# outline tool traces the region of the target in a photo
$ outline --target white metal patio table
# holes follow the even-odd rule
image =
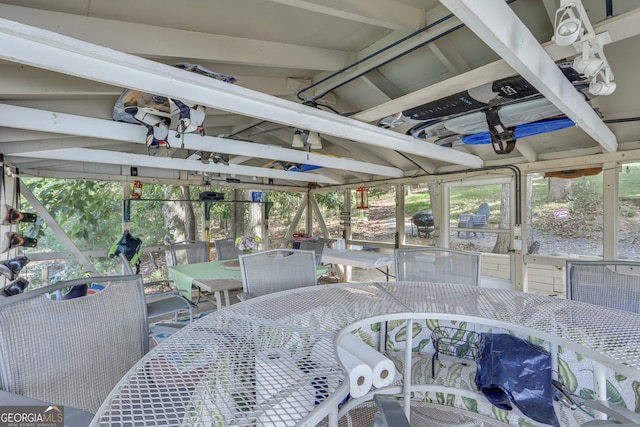
[[[319,424],[337,426],[339,406],[349,391],[349,382],[334,349],[345,333],[368,324],[406,319],[408,328],[418,319],[446,319],[458,322],[475,322],[537,337],[581,354],[631,381],[640,381],[640,315],[568,300],[514,291],[458,285],[408,282],[373,282],[310,287],[277,293],[255,298],[199,319],[173,335],[139,361],[120,382],[105,401],[92,422],[95,426],[166,425],[291,425],[310,426]],[[412,390],[411,379],[406,384],[390,389],[389,393],[404,393],[407,403]],[[412,349],[412,330],[407,330],[406,347]],[[405,366],[404,378],[411,378],[411,367]]]
[[[354,267],[365,269],[377,269],[386,275],[387,282],[389,279],[389,267],[394,264],[394,254],[384,254],[373,251],[345,249],[339,250],[337,249],[325,248],[322,254],[322,263]],[[343,281],[346,281],[346,271],[341,271]]]

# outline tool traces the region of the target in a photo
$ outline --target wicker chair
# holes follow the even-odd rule
[[[243,300],[267,294],[296,288],[316,285],[317,281],[316,274],[316,257],[313,251],[290,249],[273,249],[264,251],[241,255],[239,259],[243,285],[243,294],[239,297]]]
[[[141,276],[112,276],[84,278],[55,284],[0,300],[0,378],[2,389],[8,392],[57,405],[69,406],[95,413],[114,387],[135,363],[147,352],[149,343],[146,306]],[[94,294],[66,300],[54,300],[47,298],[46,294],[68,287],[88,283],[94,283],[104,286],[103,290]]]
[[[566,268],[567,299],[575,300],[615,308],[640,314],[640,262],[624,261],[567,261]]]
[[[425,248],[395,249],[396,281],[420,281],[469,285],[479,285],[480,279],[481,253],[467,252],[435,247],[423,247]]]

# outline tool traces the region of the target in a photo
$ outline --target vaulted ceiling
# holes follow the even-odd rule
[[[207,182],[223,185],[277,185],[290,188],[327,187],[505,165],[522,165],[609,153],[627,153],[638,158],[640,127],[640,104],[636,70],[640,69],[640,0],[583,0],[588,18],[601,43],[618,89],[610,96],[588,96],[557,67],[579,55],[579,44],[561,47],[552,42],[555,14],[560,0],[353,0],[179,0],[0,0],[0,149],[5,161],[25,175],[170,182]],[[471,144],[459,134],[419,138],[407,133],[416,122],[407,115],[417,107],[470,90],[477,91],[496,81],[518,75],[538,91],[529,104],[518,104],[518,117],[528,123],[544,118],[567,118],[577,125],[517,138],[514,151],[498,154],[491,143]],[[167,147],[147,148],[145,125],[113,120],[114,107],[125,89],[207,107],[203,137],[197,132],[176,135],[177,116],[172,117]],[[319,132],[323,148],[291,147],[295,129]],[[186,62],[237,79],[230,83],[175,67]],[[452,114],[461,128],[478,134],[470,115]],[[486,132],[485,111],[479,116]],[[432,123],[437,127],[444,119],[440,117]],[[445,102],[433,108],[446,108]]]

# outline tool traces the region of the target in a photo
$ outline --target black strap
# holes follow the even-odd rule
[[[516,140],[513,129],[505,127],[502,123],[499,114],[500,107],[492,107],[484,111],[491,138],[491,143],[496,154],[507,154],[512,152],[515,147]]]

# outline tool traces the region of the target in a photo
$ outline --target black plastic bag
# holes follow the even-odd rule
[[[559,423],[553,407],[553,394],[551,364],[551,357],[546,350],[517,337],[507,334],[497,334],[483,333],[481,355],[477,362],[477,370],[475,380],[477,387],[493,405],[503,410],[512,410],[512,403],[525,415],[534,420],[543,423],[559,427]]]

